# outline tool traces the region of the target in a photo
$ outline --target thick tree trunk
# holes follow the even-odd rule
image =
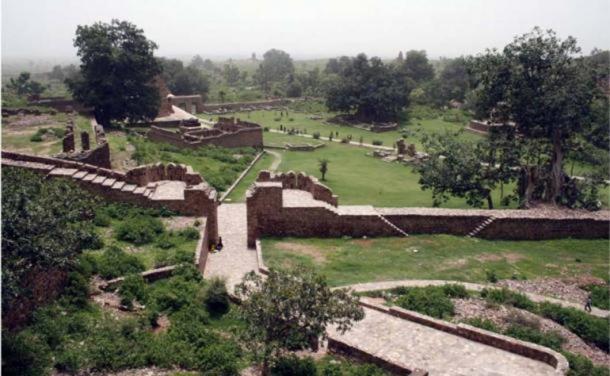
[[[539,178],[538,173],[538,166],[524,166],[522,169],[522,175],[520,183],[519,191],[520,195],[521,207],[525,208],[529,208],[532,203],[532,197],[534,192]]]
[[[488,193],[487,197],[488,209],[492,209],[494,208],[493,206],[493,202],[492,198],[491,193]]]
[[[561,137],[561,136],[557,130],[553,135],[553,152],[551,162],[551,168],[548,185],[547,185],[545,193],[545,201],[555,203],[559,196],[564,183],[564,174],[562,166],[563,162],[564,154]]]

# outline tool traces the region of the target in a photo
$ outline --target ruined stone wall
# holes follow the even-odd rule
[[[359,214],[348,214],[330,206],[321,206],[286,207],[283,201],[283,189],[299,189],[297,185],[291,185],[293,180],[290,174],[282,174],[274,182],[266,172],[262,172],[262,181],[257,181],[247,194],[248,226],[248,245],[253,246],[256,239],[263,236],[326,237],[335,238],[344,236],[361,237],[400,236],[396,229],[387,223],[384,219],[408,234],[447,234],[465,236],[490,217],[496,217],[493,222],[476,235],[488,239],[527,240],[551,239],[568,237],[581,238],[609,238],[610,216],[607,212],[588,213],[584,212],[574,213],[570,212],[540,215],[535,215],[528,211],[513,210],[503,211],[435,209],[416,208],[377,209]]]
[[[203,112],[211,113],[218,112],[231,112],[253,110],[275,108],[289,104],[292,101],[288,99],[274,99],[270,100],[247,102],[221,103],[209,104],[204,104],[203,108]]]
[[[111,168],[110,149],[105,136],[104,128],[93,118],[91,118],[92,133],[94,134],[96,146],[91,150],[90,145],[89,133],[81,131],[81,140],[82,150],[76,152],[75,147],[74,123],[72,119],[69,121],[66,127],[66,134],[63,139],[63,153],[58,155],[58,158],[76,161],[109,169]]]
[[[261,127],[256,124],[243,122],[244,126],[239,126],[224,124],[218,128],[210,129],[188,130],[182,133],[181,129],[175,130],[159,128],[155,126],[151,126],[148,132],[148,138],[157,142],[166,142],[178,147],[197,148],[206,145],[212,145],[231,148],[238,147],[252,147],[263,148],[263,132]]]
[[[179,107],[190,113],[199,113],[204,111],[204,104],[203,99],[201,95],[175,95],[171,97],[171,104]]]
[[[54,109],[60,112],[88,112],[92,110],[92,108],[88,108],[84,106],[80,103],[74,100],[63,97],[41,97],[41,98],[29,101],[28,104],[34,106],[40,106],[49,107]]]
[[[291,171],[286,173],[273,173],[266,170],[261,170],[257,178],[257,182],[282,182],[282,189],[296,189],[305,191],[311,193],[315,200],[323,201],[335,207],[338,205],[338,196],[333,194],[330,188],[319,182],[317,178],[310,176],[303,172],[295,173]]]

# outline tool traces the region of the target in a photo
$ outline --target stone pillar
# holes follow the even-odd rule
[[[80,135],[81,137],[81,142],[82,150],[84,151],[88,151],[90,148],[90,140],[88,132],[84,131],[81,131]]]
[[[405,154],[406,150],[406,145],[404,139],[400,139],[396,141],[397,149],[397,154]]]
[[[68,132],[64,137],[62,141],[62,149],[64,153],[70,153],[74,152],[75,149],[75,145],[74,134],[68,127]]]

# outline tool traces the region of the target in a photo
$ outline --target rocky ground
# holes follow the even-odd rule
[[[501,328],[505,328],[512,323],[519,323],[531,326],[538,326],[542,332],[557,331],[566,341],[562,346],[563,349],[589,358],[593,363],[603,366],[610,364],[610,354],[606,353],[595,346],[587,344],[579,337],[564,327],[548,319],[543,318],[530,312],[516,308],[499,305],[492,305],[481,299],[469,299],[452,299],[455,306],[455,314],[454,321],[458,322],[477,317],[489,320]]]
[[[564,300],[584,304],[589,293],[581,287],[592,284],[603,285],[604,281],[601,279],[589,276],[581,276],[576,278],[541,278],[533,280],[503,280],[497,283],[498,286],[503,286],[513,290],[531,293],[558,298]]]

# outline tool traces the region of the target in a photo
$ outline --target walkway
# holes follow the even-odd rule
[[[270,171],[276,171],[280,164],[281,164],[282,158],[281,154],[275,151],[267,149],[264,150],[275,158],[274,159],[270,167],[269,168]]]
[[[355,141],[350,141],[349,144],[354,146],[358,146],[377,149],[391,151],[395,148],[386,146],[369,144],[370,143],[362,143]],[[321,136],[316,140],[333,142],[345,144],[341,142],[341,139],[334,138],[331,140],[327,137]],[[289,136],[295,136],[313,139],[313,136],[309,134],[293,134]],[[284,134],[288,135],[287,133],[276,129],[269,129],[270,132]]]
[[[398,281],[391,281],[364,283],[351,285],[341,287],[347,287],[357,292],[373,291],[380,290],[385,290],[403,286],[404,287],[413,287],[440,286],[446,284],[462,284],[466,289],[474,291],[480,291],[485,288],[499,288],[490,284],[481,284],[457,281],[433,280],[400,280]],[[581,304],[541,295],[527,292],[520,292],[535,302],[547,302],[560,305],[560,306],[579,309],[584,312],[584,306]],[[610,316],[610,311],[592,307],[591,315],[599,317],[606,317]]]
[[[430,376],[440,375],[447,376],[466,376],[483,375],[487,376],[514,375],[556,375],[554,368],[547,364],[438,330],[364,307],[366,317],[342,336],[330,329],[329,336],[366,352],[410,369],[418,368],[428,371]]]
[[[257,264],[256,251],[247,247],[246,203],[237,203],[233,204],[223,204],[218,207],[218,220],[219,234],[222,238],[224,247],[221,252],[209,254],[204,271],[204,278],[217,277],[221,277],[227,279],[227,287],[230,293],[233,293],[235,285],[241,282],[243,275],[251,271],[257,270]]]

